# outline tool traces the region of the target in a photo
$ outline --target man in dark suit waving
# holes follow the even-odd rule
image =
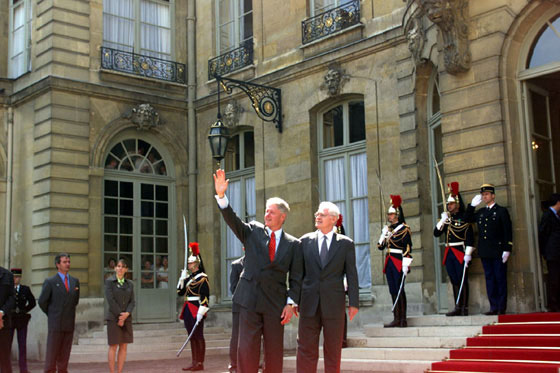
[[[346,298],[345,294],[344,277],[346,275],[348,287],[349,307],[348,314],[351,321],[358,312],[359,302],[359,292],[354,243],[350,238],[335,232],[335,226],[340,214],[338,207],[332,202],[322,202],[315,214],[315,224],[317,231],[309,233],[301,237],[304,262],[304,274],[301,298],[299,306],[300,317],[298,333],[297,368],[297,373],[309,373],[317,371],[319,340],[321,329],[323,329],[324,343],[324,358],[325,372],[340,372],[341,353],[345,318]]]
[[[47,349],[45,363],[45,373],[53,372],[66,373],[71,350],[75,323],[75,319],[76,307],[79,301],[80,289],[79,280],[73,277],[68,274],[70,267],[70,256],[66,253],[61,253],[55,256],[55,262],[58,272],[52,277],[45,279],[38,302],[40,307],[48,317],[48,326]]]
[[[302,273],[302,263],[299,240],[283,231],[283,224],[289,211],[289,205],[280,198],[272,198],[267,201],[264,219],[265,225],[255,221],[247,223],[241,220],[232,209],[225,194],[228,186],[224,171],[219,168],[214,175],[216,198],[224,220],[245,247],[244,267],[232,300],[240,306],[238,358],[238,371],[244,373],[257,373],[259,364],[261,336],[264,337],[265,368],[267,372],[282,373],[283,357],[283,340],[284,324],[289,322],[293,314],[293,304],[299,302]],[[288,278],[289,289],[285,286]]]
[[[560,213],[560,194],[553,193],[548,202],[548,207],[543,213],[539,226],[539,246],[541,254],[546,259],[548,272],[547,285],[548,311],[553,312],[560,312]]]

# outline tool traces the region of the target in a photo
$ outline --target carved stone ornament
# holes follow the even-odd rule
[[[226,105],[223,116],[224,122],[227,126],[232,127],[237,126],[239,123],[240,115],[244,110],[235,99]]]
[[[408,41],[408,48],[411,53],[412,58],[416,66],[422,62],[422,54],[426,41],[426,32],[424,27],[423,18],[424,13],[421,8],[417,7],[408,21],[405,26],[405,34]]]
[[[468,0],[417,0],[418,4],[423,10],[430,21],[437,25],[442,35],[443,41],[444,64],[447,72],[454,74],[464,72],[470,69],[471,63],[471,56],[469,48],[468,31],[468,25],[465,15],[468,10]]]
[[[145,104],[140,104],[132,108],[123,114],[122,117],[128,119],[137,126],[137,130],[147,130],[158,127],[159,125],[163,124],[158,112],[148,103],[143,103]]]
[[[326,90],[328,95],[332,97],[340,94],[342,88],[348,79],[348,75],[346,74],[345,70],[341,69],[338,64],[330,64],[328,70],[323,79],[324,80],[320,87],[322,90]]]

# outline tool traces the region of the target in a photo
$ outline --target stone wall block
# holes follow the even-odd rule
[[[463,131],[445,134],[442,140],[444,153],[451,153],[457,151],[469,149],[480,146],[483,146],[503,142],[503,137],[502,122],[497,122],[495,123],[478,127],[466,129]]]
[[[400,164],[401,166],[405,166],[416,165],[418,161],[417,153],[416,148],[411,148],[409,149],[403,150],[401,151],[400,160]]]
[[[416,121],[413,110],[412,112],[408,112],[405,114],[401,115],[399,123],[399,132],[403,133],[404,132],[412,131],[416,129]],[[407,105],[414,105],[412,100],[407,99]]]
[[[88,195],[89,191],[89,183],[86,181],[75,180],[61,179],[54,179],[44,179],[33,184],[33,195],[38,196],[52,192],[63,192],[68,194],[83,195]]]
[[[479,84],[455,91],[449,92],[441,97],[441,106],[447,108],[446,112],[452,112],[458,110],[463,110],[470,107],[481,105],[486,105],[490,102],[497,101],[500,99],[500,91],[499,82],[497,79],[484,82]]]
[[[50,223],[47,224],[38,226],[34,226],[32,229],[32,239],[35,240],[55,238],[68,239],[88,239],[88,231],[87,226],[73,225],[61,225]]]
[[[474,148],[467,151],[446,155],[444,159],[444,173],[447,174],[462,172],[490,166],[505,164],[503,144],[495,144],[482,148]]]
[[[477,127],[486,124],[502,120],[502,114],[500,104],[498,101],[494,101],[487,104],[474,107],[465,108],[458,112],[449,113],[444,115],[442,119],[442,130],[443,134],[460,130],[472,127]]]
[[[402,167],[400,173],[401,181],[404,183],[408,182],[417,181],[418,179],[418,167],[415,165],[410,165],[412,166]]]

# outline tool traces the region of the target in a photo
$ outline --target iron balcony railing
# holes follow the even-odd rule
[[[241,46],[209,60],[208,63],[208,80],[213,79],[216,75],[223,76],[227,74],[253,64],[253,42],[252,38],[240,44]]]
[[[101,47],[101,65],[103,69],[113,70],[146,77],[183,84],[186,84],[186,68],[184,64],[152,57],[114,49],[106,47]]]
[[[359,23],[360,19],[360,4],[359,0],[353,0],[340,6],[328,10],[320,14],[306,20],[302,21],[302,45],[324,37]]]

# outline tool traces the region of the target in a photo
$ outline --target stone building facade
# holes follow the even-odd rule
[[[53,257],[62,250],[72,255],[72,272],[82,283],[81,329],[102,324],[103,282],[112,258],[125,257],[130,263],[138,297],[135,318],[138,322],[173,321],[177,315],[174,285],[184,261],[183,215],[188,225],[188,240],[200,242],[205,266],[210,278],[215,322],[227,322],[231,296],[228,289],[229,262],[241,254],[241,248],[224,227],[213,199],[212,173],[215,168],[206,137],[219,109],[233,136],[223,165],[230,178],[231,203],[244,218],[261,220],[266,198],[280,195],[292,206],[285,228],[296,237],[313,229],[313,213],[321,200],[334,200],[343,210],[346,233],[357,242],[361,309],[354,327],[390,314],[390,299],[382,271],[384,258],[376,246],[391,194],[402,194],[405,217],[413,232],[413,265],[407,283],[410,313],[442,313],[453,303],[442,264],[442,246],[431,234],[442,207],[440,187],[433,164],[438,163],[444,182],[458,181],[467,203],[483,182],[496,184],[498,202],[508,207],[514,225],[514,251],[508,266],[508,312],[542,310],[545,303],[546,269],[541,265],[535,233],[542,200],[557,189],[556,175],[560,174],[559,116],[560,37],[560,2],[552,0],[483,1],[479,0],[313,0],[296,2],[227,0],[223,1],[135,0],[128,2],[93,0],[0,0],[0,47],[8,52],[0,64],[0,112],[4,130],[0,134],[0,208],[2,266],[23,267],[24,280],[38,296],[43,279],[54,272]],[[282,129],[258,116],[247,94],[238,88],[219,94],[215,75],[281,89]],[[488,310],[482,267],[476,256],[470,269],[471,313]],[[46,333],[41,312],[34,310],[31,328],[35,341],[29,350],[40,358]]]

